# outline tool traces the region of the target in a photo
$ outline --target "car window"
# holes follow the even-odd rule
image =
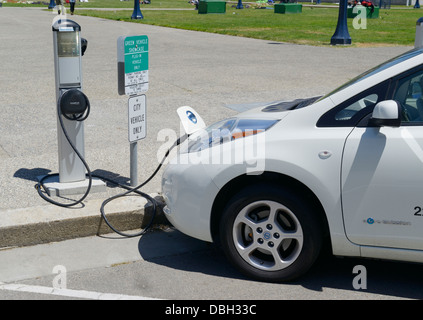
[[[389,85],[389,80],[388,80],[368,89],[345,101],[323,115],[319,120],[317,124],[318,127],[337,127],[356,126],[360,121],[364,117],[373,111],[374,106],[379,102],[385,99]]]
[[[420,71],[399,80],[396,86],[395,93],[394,91],[393,99],[401,103],[402,110],[402,114],[401,125],[423,125],[423,70]]]
[[[373,105],[374,106],[378,100],[378,95],[374,93],[371,94],[366,96],[355,101],[349,105],[339,111],[335,114],[335,120],[338,121],[344,121],[349,120],[360,111],[365,108]]]

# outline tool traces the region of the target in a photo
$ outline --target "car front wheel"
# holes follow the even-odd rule
[[[319,254],[322,242],[322,235],[319,218],[312,208],[294,193],[286,188],[264,185],[256,185],[248,187],[236,195],[229,203],[224,210],[220,225],[220,234],[222,247],[229,260],[242,272],[248,276],[258,280],[274,282],[291,281],[304,274],[312,266]]]

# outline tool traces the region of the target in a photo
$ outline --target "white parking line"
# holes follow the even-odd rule
[[[33,293],[49,295],[62,296],[73,298],[89,299],[98,300],[158,300],[158,299],[140,296],[123,295],[121,294],[104,293],[82,290],[77,290],[57,288],[50,287],[38,286],[19,284],[5,284],[0,282],[0,290],[4,290]]]

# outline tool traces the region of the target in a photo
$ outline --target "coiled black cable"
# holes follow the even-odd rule
[[[57,206],[64,207],[71,207],[81,203],[88,195],[91,189],[92,185],[92,174],[90,169],[88,165],[83,157],[77,149],[71,140],[65,128],[62,117],[61,106],[61,102],[64,95],[65,94],[61,94],[58,100],[57,105],[57,114],[61,128],[62,128],[64,135],[66,139],[78,157],[82,162],[87,172],[88,181],[88,186],[86,191],[82,197],[78,200],[73,202],[64,204],[53,200],[45,195],[41,190],[42,189],[46,190],[43,183],[45,179],[55,176],[59,176],[59,174],[53,174],[47,175],[40,179],[37,185],[35,186],[39,194],[42,198],[48,202]],[[87,114],[90,110],[90,104],[87,98]],[[80,119],[75,117],[75,121],[81,121],[87,118],[86,116]]]

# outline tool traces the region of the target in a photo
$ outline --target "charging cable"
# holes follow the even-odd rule
[[[35,187],[42,198],[48,202],[57,206],[64,207],[71,207],[81,203],[88,195],[91,189],[92,183],[92,173],[87,163],[83,157],[77,149],[71,140],[65,128],[62,117],[61,107],[61,103],[63,98],[68,91],[64,92],[66,93],[60,95],[57,104],[57,113],[60,125],[63,131],[65,137],[69,144],[83,164],[86,169],[88,178],[88,186],[83,196],[78,200],[73,202],[67,203],[62,203],[55,201],[49,197],[44,194],[46,193],[48,194],[47,190],[44,186],[44,181],[48,178],[60,175],[58,173],[47,175],[40,179],[38,183]],[[72,118],[65,116],[69,120],[81,121],[86,120],[87,116],[83,117],[82,116]],[[86,99],[87,105],[87,113],[89,113],[90,105],[88,99]],[[42,192],[42,188],[46,192],[44,193]]]
[[[161,168],[164,162],[169,155],[172,149],[180,144],[186,136],[182,137],[183,138],[178,138],[174,144],[168,149],[162,160],[154,171],[149,178],[144,181],[144,182],[133,188],[117,183],[114,181],[100,177],[99,178],[113,183],[119,186],[119,187],[127,189],[127,191],[117,195],[111,197],[105,200],[102,204],[100,208],[101,215],[106,224],[116,233],[122,236],[127,237],[135,237],[139,236],[143,234],[150,228],[152,224],[157,211],[158,204],[157,200],[153,198],[147,194],[138,190],[150,182],[159,171]],[[108,220],[105,213],[105,206],[110,202],[118,198],[126,196],[133,192],[138,194],[148,200],[153,206],[152,212],[153,212],[152,216],[147,226],[143,230],[138,233],[132,234],[128,234],[118,230],[114,227],[111,224]]]
[[[146,193],[139,191],[140,189],[152,180],[162,167],[166,159],[169,155],[172,149],[182,143],[188,135],[186,135],[177,139],[173,145],[168,149],[162,160],[149,178],[137,186],[132,188],[126,185],[121,184],[113,180],[93,174],[84,158],[77,149],[71,140],[65,128],[62,117],[61,106],[60,108],[63,95],[60,95],[57,105],[57,111],[59,122],[65,137],[69,144],[83,164],[87,171],[88,185],[86,191],[80,199],[69,203],[62,203],[54,200],[47,196],[46,197],[47,190],[44,185],[44,182],[47,178],[60,175],[57,173],[47,175],[40,179],[38,183],[35,187],[42,198],[51,204],[62,207],[71,207],[82,203],[89,193],[92,185],[92,179],[95,177],[116,185],[128,191],[124,192],[111,197],[105,200],[100,207],[101,217],[111,230],[120,235],[126,237],[136,237],[145,233],[151,226],[157,213],[158,205],[158,201]],[[127,196],[132,193],[135,193],[148,200],[152,205],[152,211],[153,213],[150,220],[144,229],[137,233],[131,234],[125,233],[116,229],[106,217],[105,208],[106,205],[115,199]],[[83,117],[67,118],[72,120],[81,121],[85,120],[87,116]],[[90,107],[87,98],[88,112]]]

